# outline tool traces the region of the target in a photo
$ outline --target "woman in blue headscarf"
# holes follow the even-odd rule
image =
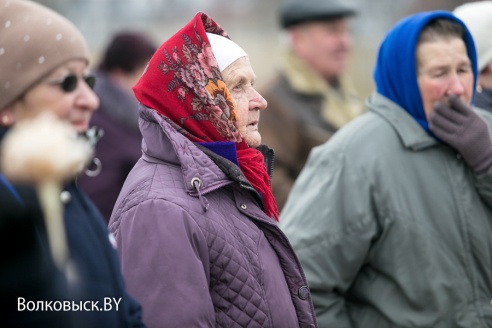
[[[326,144],[314,149],[305,168],[299,177],[280,216],[280,223],[300,259],[307,277],[320,327],[492,327],[492,237],[492,141],[490,130],[492,116],[472,106],[477,74],[477,61],[474,43],[465,25],[449,12],[433,11],[412,15],[398,22],[388,33],[381,44],[374,73],[376,90],[367,102],[368,112],[345,126]]]

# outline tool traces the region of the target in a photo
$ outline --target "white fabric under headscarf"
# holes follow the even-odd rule
[[[492,27],[492,1],[478,1],[476,2],[466,3],[457,7],[453,12],[453,14],[463,21],[471,33],[475,43],[478,59],[478,70],[481,71],[492,62],[492,38],[490,35]]]
[[[238,59],[244,57],[248,56],[246,52],[234,42],[229,39],[216,34],[206,33],[208,38],[215,57],[217,61],[220,71],[222,72],[231,64]]]

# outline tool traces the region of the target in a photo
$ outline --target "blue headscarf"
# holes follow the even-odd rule
[[[388,98],[396,103],[411,115],[425,130],[429,132],[428,124],[424,110],[420,93],[417,81],[416,48],[421,30],[431,21],[440,18],[444,18],[459,23],[465,29],[465,43],[468,55],[470,59],[474,76],[474,83],[473,90],[475,90],[477,77],[477,58],[476,51],[472,36],[462,21],[449,12],[443,11],[433,11],[431,12],[422,12],[407,17],[399,21],[388,33],[380,46],[374,74],[374,78],[377,92]]]

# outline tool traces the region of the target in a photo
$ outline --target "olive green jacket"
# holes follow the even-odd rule
[[[402,109],[380,94],[373,94],[367,102],[369,111],[342,128],[324,145],[314,148],[303,171],[296,182],[280,218],[281,227],[287,235],[300,259],[309,283],[320,327],[346,327],[385,328],[394,327],[449,328],[459,327],[468,328],[492,327],[492,169],[480,177],[474,174],[455,150],[431,137]],[[484,111],[478,110],[491,127],[492,116]]]

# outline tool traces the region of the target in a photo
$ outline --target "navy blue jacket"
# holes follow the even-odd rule
[[[65,312],[18,311],[17,301],[19,297],[32,301],[60,300],[69,292],[63,276],[55,267],[49,253],[46,238],[42,237],[44,226],[41,221],[42,218],[37,210],[37,200],[32,189],[28,188],[21,188],[14,190],[11,185],[6,182],[0,174],[0,318],[2,318],[2,326],[14,328],[35,327],[51,327],[55,328],[74,327],[69,325],[71,317],[69,313]]]
[[[65,186],[65,194],[69,193],[69,199],[64,206],[64,219],[70,255],[75,267],[76,277],[75,282],[69,283],[53,264],[49,252],[45,228],[41,210],[35,194],[31,188],[15,186],[15,190],[5,179],[0,179],[0,313],[3,323],[7,322],[6,327],[39,327],[96,328],[145,327],[141,320],[142,316],[141,306],[131,297],[126,292],[117,254],[109,239],[109,233],[101,214],[84,194],[79,190],[74,182]],[[27,301],[73,301],[77,304],[87,302],[87,308],[92,308],[92,303],[102,310],[86,311],[17,311],[17,297],[23,297]],[[112,309],[105,311],[105,300],[110,300]],[[117,312],[115,301],[120,300]]]
[[[82,323],[81,327],[145,327],[141,321],[142,310],[139,304],[126,293],[116,250],[110,243],[109,232],[103,218],[99,212],[86,196],[72,183],[64,189],[70,193],[71,198],[65,207],[65,223],[70,254],[75,263],[80,280],[76,283],[77,289],[71,292],[82,301],[98,301],[98,308],[104,308],[104,303],[107,298],[121,299],[118,310],[115,310],[115,302],[112,301],[112,311],[76,312],[78,323]]]

